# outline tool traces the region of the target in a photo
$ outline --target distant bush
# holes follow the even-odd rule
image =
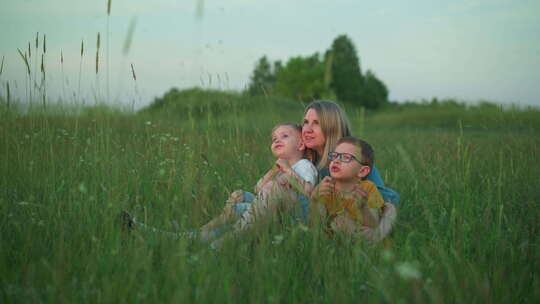
[[[80,114],[83,116],[99,117],[108,116],[120,116],[128,114],[129,112],[120,108],[111,106],[109,105],[102,104],[98,105],[92,106],[87,106],[80,109]]]
[[[532,107],[522,108],[515,106],[511,106],[505,107],[501,105],[484,101],[477,104],[469,104],[453,100],[441,100],[433,99],[432,101],[396,103],[391,103],[387,104],[383,111],[375,112],[369,119],[368,123],[375,126],[404,127],[438,127],[449,128],[462,127],[480,129],[529,129],[533,130],[540,129],[540,110]]]
[[[265,111],[270,110],[274,112],[293,111],[300,111],[305,106],[301,102],[290,99],[271,96],[250,96],[241,93],[195,88],[180,90],[173,88],[166,93],[163,97],[156,98],[150,105],[140,110],[138,114],[174,118],[200,118],[208,115],[227,114],[234,114],[240,111],[249,113],[255,111],[264,113]]]

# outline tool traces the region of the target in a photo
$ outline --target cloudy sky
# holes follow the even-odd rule
[[[9,80],[12,94],[24,99],[27,93],[25,75],[26,69],[17,49],[27,53],[28,43],[32,42],[31,70],[39,66],[34,46],[36,32],[46,36],[47,46],[45,61],[48,94],[52,98],[79,95],[91,102],[98,96],[106,96],[107,77],[110,83],[109,96],[115,102],[129,104],[135,101],[139,108],[173,87],[184,88],[195,86],[239,90],[246,86],[255,61],[265,54],[271,59],[286,61],[289,57],[324,52],[338,35],[347,34],[356,45],[363,71],[370,69],[389,86],[391,99],[399,101],[437,98],[456,98],[473,102],[482,100],[540,106],[540,0],[390,0],[384,1],[336,0],[112,0],[111,17],[107,20],[107,0],[4,0],[0,12],[0,57],[5,57],[3,71],[0,77],[0,95],[5,96],[5,83]],[[96,36],[101,32],[100,73],[95,76]],[[133,29],[131,45],[125,49],[130,25]],[[134,66],[137,77],[136,83],[132,80],[130,64]],[[85,45],[81,68],[80,46],[83,40]],[[80,95],[78,87],[80,69],[81,86]],[[64,59],[63,66],[59,60],[62,52]]]

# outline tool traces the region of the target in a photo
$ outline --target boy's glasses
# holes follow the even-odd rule
[[[353,159],[357,161],[362,165],[368,165],[367,163],[363,163],[357,159],[354,155],[348,153],[330,152],[328,154],[329,161],[330,160],[332,161],[338,159],[342,162],[347,163],[351,162]]]

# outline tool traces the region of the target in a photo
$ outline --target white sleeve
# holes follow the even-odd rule
[[[310,161],[306,159],[301,159],[303,160],[298,161],[292,168],[295,172],[298,175],[304,180],[307,182],[310,182],[313,186],[316,185],[317,177],[318,173],[316,168],[315,167]]]

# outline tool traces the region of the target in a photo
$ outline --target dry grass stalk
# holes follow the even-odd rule
[[[98,31],[97,38],[97,42],[96,59],[96,74],[98,74],[99,70],[99,57],[100,41],[100,34]]]
[[[137,80],[136,77],[136,75],[134,69],[133,63],[131,63],[131,66],[132,76],[135,81]]]
[[[79,66],[78,85],[77,96],[78,102],[80,99],[80,92],[82,73],[82,65],[84,50],[84,40],[81,40],[81,45],[80,56],[81,54]]]
[[[332,67],[333,63],[334,55],[333,51],[330,51],[329,56],[327,56],[325,64],[325,68],[324,81],[325,87],[329,88],[332,81]]]
[[[45,71],[44,60],[44,54],[42,54],[41,59],[41,64],[40,69],[41,67],[41,73],[42,71],[43,75],[45,75]]]
[[[28,61],[28,59],[25,53],[24,53],[19,49],[17,49],[27,68],[27,72],[30,77],[31,74],[30,69]]]
[[[130,22],[130,24],[127,32],[125,41],[124,42],[123,51],[123,55],[126,56],[129,52],[133,38],[133,36],[136,24],[137,19],[134,17],[133,17]]]
[[[42,53],[41,60],[41,65],[42,81],[40,87],[40,88],[42,91],[42,99],[43,107],[46,108],[46,72],[44,62],[44,53]],[[44,45],[45,43],[45,38],[44,40]]]
[[[204,0],[199,0],[197,1],[196,10],[196,18],[200,20],[204,17]]]
[[[10,105],[10,90],[9,81],[6,81],[7,97],[7,106],[9,109]]]

